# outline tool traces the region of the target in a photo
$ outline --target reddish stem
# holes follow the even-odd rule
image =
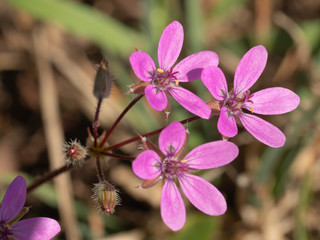
[[[156,130],[140,136],[132,138],[117,144],[113,145],[107,148],[109,149],[107,150],[111,150],[116,149],[130,143],[137,141],[141,139],[141,137],[146,137],[154,135],[159,133],[165,128],[161,128],[161,129]],[[180,121],[182,124],[196,120],[200,118],[199,116],[194,116],[187,119]]]
[[[40,178],[36,180],[28,187],[27,188],[27,193],[31,192],[32,191],[39,186],[46,182],[51,180],[55,177],[62,173],[70,170],[74,168],[74,165],[65,165],[51,172],[49,172]]]
[[[144,96],[144,94],[140,94],[134,99],[133,100],[123,111],[119,116],[107,133],[100,143],[99,146],[100,147],[104,146],[105,143],[113,131],[119,123],[124,116],[134,105],[137,102]]]
[[[108,156],[118,158],[126,160],[133,160],[136,158],[134,157],[125,155],[113,153],[103,152],[104,153],[99,153],[106,156]]]
[[[98,132],[99,119],[99,115],[100,111],[103,98],[99,98],[98,100],[97,107],[95,114],[93,125],[94,142],[94,146],[96,147],[97,146]]]
[[[27,193],[29,193],[42,184],[51,180],[55,177],[62,173],[70,170],[74,168],[76,166],[74,165],[67,165],[60,167],[60,168],[46,174],[39,179],[33,182],[27,189]],[[139,137],[132,138],[122,142],[109,147],[108,150],[112,150],[141,139],[140,135]],[[134,158],[129,156],[125,156],[120,154],[108,153],[100,153],[100,154],[112,157],[115,157],[128,160],[133,160]],[[98,158],[99,159],[99,163],[97,163],[98,174],[99,178],[103,177],[104,176],[101,168],[100,160],[98,155],[97,153],[97,157],[96,162]],[[201,117],[195,116],[194,116],[179,122],[183,124],[185,123],[190,122],[191,122],[200,118]],[[145,137],[150,136],[151,136],[161,132],[163,128],[150,132],[141,136]]]
[[[96,166],[98,174],[99,181],[100,179],[101,181],[104,180],[104,176],[102,168],[100,159],[99,154],[96,154]]]

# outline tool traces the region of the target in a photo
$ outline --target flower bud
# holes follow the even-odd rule
[[[81,145],[81,144],[78,140],[74,140],[70,142],[65,144],[64,149],[64,153],[66,160],[66,162],[69,166],[70,164],[74,165],[76,164],[81,165],[83,162],[87,155],[87,151],[85,147]]]
[[[111,88],[111,81],[109,73],[109,69],[108,62],[106,59],[101,60],[101,61],[97,71],[96,74],[94,81],[93,93],[95,97],[96,97],[99,99],[108,98],[110,94]]]
[[[115,210],[115,206],[119,204],[119,199],[118,192],[113,185],[104,180],[103,180],[98,183],[94,184],[93,193],[94,193],[92,197],[97,204],[99,209],[100,210],[108,215],[113,214]]]

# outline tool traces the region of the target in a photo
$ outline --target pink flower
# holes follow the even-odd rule
[[[188,131],[186,131],[181,123],[177,122],[173,122],[162,131],[159,137],[159,148],[147,140],[143,138],[143,145],[146,150],[139,155],[133,162],[133,171],[140,178],[145,179],[141,185],[144,188],[153,185],[162,179],[164,183],[161,195],[161,215],[164,222],[168,227],[175,231],[181,229],[185,223],[186,215],[186,211],[183,201],[176,184],[179,182],[184,193],[193,205],[201,211],[209,215],[221,215],[227,210],[226,202],[222,194],[211,184],[200,177],[189,174],[198,169],[207,169],[219,167],[228,164],[238,156],[238,149],[236,145],[227,141],[219,141],[206,143],[197,147],[187,154],[184,154],[188,140]]]
[[[187,90],[179,86],[179,82],[189,82],[200,78],[202,69],[210,65],[217,66],[219,60],[216,53],[209,51],[204,51],[193,54],[179,62],[174,68],[173,65],[176,61],[180,53],[182,47],[184,35],[182,26],[179,22],[174,21],[165,28],[160,39],[158,47],[158,56],[159,68],[156,68],[155,64],[151,57],[146,52],[138,51],[132,54],[129,59],[136,76],[142,80],[142,82],[137,84],[144,90],[147,99],[152,108],[158,111],[164,111],[168,104],[167,96],[171,96],[177,101],[186,109],[192,113],[206,119],[209,119],[211,115],[211,110],[199,97]],[[141,91],[139,87],[134,86],[131,90],[137,88]]]
[[[246,109],[253,113],[268,115],[285,113],[294,110],[299,105],[300,99],[295,93],[287,89],[279,87],[269,88],[250,94],[249,88],[257,81],[265,67],[267,59],[267,50],[262,46],[256,46],[249,50],[242,58],[236,70],[234,80],[234,89],[228,93],[227,83],[224,74],[218,67],[210,66],[203,70],[201,77],[203,82],[215,99],[219,100],[221,108],[218,123],[218,130],[224,136],[229,137],[233,137],[238,134],[237,122],[241,122],[244,127],[257,139],[266,145],[277,148],[283,146],[286,140],[285,136],[277,127],[254,115],[246,113],[242,109]]]
[[[11,238],[22,240],[45,240],[53,238],[56,234],[60,232],[60,227],[57,221],[49,218],[41,217],[28,219],[17,222],[28,210],[23,208],[26,198],[26,182],[24,178],[18,175],[13,181],[8,188],[4,196],[0,209],[0,239],[13,239]]]

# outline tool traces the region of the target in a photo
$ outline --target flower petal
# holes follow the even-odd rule
[[[220,111],[220,115],[218,121],[218,129],[220,133],[224,136],[229,137],[233,137],[237,135],[238,131],[237,125],[235,119],[233,115],[229,114],[228,110],[226,107],[222,107]]]
[[[183,125],[179,122],[172,122],[172,123],[162,130],[162,131],[159,136],[159,147],[162,152],[167,156],[172,156],[180,150],[184,144],[186,136],[186,131]]]
[[[221,69],[215,66],[210,66],[205,68],[202,72],[201,77],[202,81],[204,84],[208,89],[214,98],[220,101],[225,101],[228,96],[228,89],[226,79]]]
[[[164,70],[168,70],[176,61],[181,51],[182,46],[184,37],[183,29],[182,25],[178,22],[174,21],[165,28],[159,41],[158,50],[158,59],[160,68]]]
[[[211,184],[200,177],[188,174],[184,174],[183,176],[179,178],[181,188],[186,196],[195,207],[206,214],[215,216],[224,214],[227,208],[227,205],[225,199],[218,189]]]
[[[147,99],[149,103],[152,108],[158,111],[163,111],[166,107],[168,103],[167,97],[164,91],[158,88],[157,86],[153,85],[148,85],[145,89],[145,94]]]
[[[60,232],[61,228],[57,221],[53,219],[42,217],[38,217],[40,218],[33,218],[20,221],[14,224],[13,223],[12,230],[13,234],[12,235],[15,239],[24,240],[47,240],[51,239]]]
[[[255,113],[269,115],[276,114],[280,114],[289,112],[295,109],[300,104],[300,99],[298,95],[288,89],[279,87],[273,87],[275,88],[270,88],[259,91],[251,95],[250,100],[252,104],[246,102],[246,108],[255,112]]]
[[[271,147],[277,148],[283,146],[285,142],[286,138],[284,134],[276,127],[268,122],[256,116],[250,114],[246,114],[242,113],[244,114],[239,115],[241,121],[243,125],[246,129],[249,132],[258,140],[263,143]]]
[[[260,76],[264,69],[266,65],[267,59],[267,55],[268,55],[266,50],[263,46],[259,45],[250,49],[242,58],[236,70],[234,80],[234,89],[235,95],[237,95],[244,92],[250,88],[257,80]]]
[[[134,71],[137,77],[143,81],[148,82],[152,80],[152,75],[155,71],[156,69],[155,64],[151,57],[146,53],[141,51],[139,51],[132,53],[129,59],[129,60]]]
[[[190,152],[189,152],[185,158],[189,167],[195,169],[209,169],[219,167],[227,164],[234,160],[238,156],[239,150],[235,144],[231,142],[221,140],[221,141],[210,142],[199,146],[195,148]]]
[[[143,179],[149,179],[147,180],[153,179],[160,175],[160,170],[156,167],[157,163],[161,164],[161,160],[157,153],[151,150],[146,150],[139,154],[135,160],[133,161],[132,166],[133,172],[139,177]]]
[[[26,199],[26,183],[25,179],[21,176],[17,176],[12,182],[9,186],[4,196],[0,209],[0,222],[6,223],[8,222],[17,216],[23,207],[24,204]]]
[[[177,64],[174,68],[173,72],[179,72],[174,76],[176,76],[179,82],[188,82],[193,81],[197,79],[200,79],[202,70],[208,66],[217,66],[219,62],[219,59],[216,53],[211,51],[203,51],[191,55],[185,58]]]
[[[167,179],[167,180],[164,185],[161,194],[161,215],[164,222],[168,227],[174,231],[177,231],[181,229],[184,225],[186,218],[186,212],[184,203],[178,189],[176,185],[171,179]]]
[[[211,110],[209,106],[201,99],[196,95],[189,91],[183,88],[179,87],[169,87],[171,88],[167,88],[173,98],[178,102],[186,109],[190,112],[200,117],[205,119],[209,119],[211,116]]]

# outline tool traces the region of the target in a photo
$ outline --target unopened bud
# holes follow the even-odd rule
[[[74,140],[70,142],[65,144],[64,149],[64,154],[68,165],[72,164],[73,165],[81,165],[86,157],[87,155],[87,151],[85,147],[81,145],[81,144],[78,140]]]
[[[119,203],[119,199],[118,192],[113,185],[108,182],[104,180],[96,184],[94,184],[93,193],[94,193],[92,197],[97,204],[99,209],[100,210],[104,213],[108,214],[109,215],[114,213],[116,205],[120,204]]]
[[[103,59],[100,63],[97,71],[96,74],[94,81],[93,93],[95,97],[96,97],[99,99],[108,98],[110,94],[111,88],[111,81],[109,73],[109,69],[108,62],[106,59]]]

